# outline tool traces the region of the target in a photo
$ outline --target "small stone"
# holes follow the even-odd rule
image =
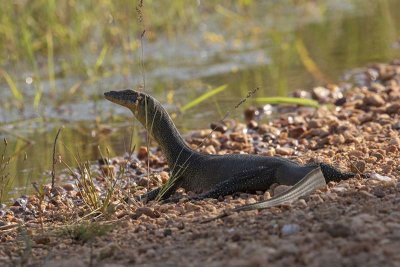
[[[276,155],[276,151],[275,148],[272,147],[266,151],[261,154],[265,156],[269,156],[271,157]]]
[[[241,240],[241,236],[240,233],[236,232],[232,235],[231,239],[233,242],[237,242]]]
[[[322,127],[322,123],[320,121],[316,120],[311,120],[310,122],[309,120],[308,127],[309,129],[320,128]]]
[[[289,130],[289,137],[294,138],[298,138],[306,131],[305,127],[301,126],[299,127],[293,128]]]
[[[247,127],[250,129],[257,129],[258,125],[258,123],[254,120],[252,120],[248,122]]]
[[[387,152],[392,153],[396,153],[398,149],[396,145],[390,145],[386,150]]]
[[[325,103],[327,102],[329,97],[330,93],[329,89],[322,87],[316,87],[312,89],[312,97],[320,102]]]
[[[377,197],[379,198],[383,198],[385,195],[385,193],[383,189],[381,188],[374,188],[373,190],[373,194]]]
[[[247,136],[244,134],[233,132],[235,133],[231,133],[229,136],[231,140],[242,143],[247,142]]]
[[[160,172],[160,177],[163,184],[164,184],[168,181],[170,177],[169,178],[169,173],[165,171],[161,171],[163,172]]]
[[[378,107],[383,106],[385,103],[384,99],[378,94],[372,93],[370,95],[365,97],[364,100],[364,104],[367,105]]]
[[[269,125],[265,124],[260,124],[262,125],[259,125],[258,129],[258,133],[260,134],[264,134],[269,133],[274,135],[275,136],[281,135],[280,134],[281,131],[279,129]]]
[[[215,122],[217,123],[212,123],[210,124],[210,128],[211,130],[223,133],[225,133],[227,130],[228,129],[227,126],[219,122]]]
[[[294,234],[300,231],[300,226],[297,224],[286,224],[281,228],[281,232],[282,236],[286,236]]]
[[[185,203],[185,208],[187,212],[198,211],[202,210],[201,209],[201,207],[190,202],[186,202],[188,203]]]
[[[377,152],[373,153],[370,155],[373,156],[377,158],[379,160],[385,159],[384,158],[384,157],[381,153]]]
[[[142,179],[141,177],[137,183],[138,186],[147,187],[149,186],[150,182],[147,178],[142,177]]]
[[[298,199],[295,203],[295,205],[301,208],[306,208],[308,206],[307,202],[303,199]]]
[[[67,183],[63,185],[62,184],[63,189],[69,192],[70,191],[74,191],[75,189],[75,185],[71,183]]]
[[[167,229],[164,229],[163,233],[164,237],[172,235],[172,230],[169,228],[165,228]]]
[[[400,138],[392,138],[389,143],[391,144],[389,145],[400,146]]]
[[[27,199],[22,197],[18,198],[17,198],[14,203],[13,206],[16,207],[25,207],[27,204]]]
[[[400,103],[395,103],[390,105],[386,108],[386,112],[389,114],[399,114],[400,112]]]
[[[151,208],[147,207],[138,207],[135,212],[132,216],[133,219],[135,219],[139,218],[143,214],[151,218],[159,218],[160,216],[160,214],[158,212]]]
[[[245,120],[248,121],[252,120],[257,116],[259,115],[259,111],[255,108],[254,107],[250,107],[246,109],[245,108],[244,114]]]
[[[393,180],[390,177],[381,175],[376,173],[372,173],[370,177],[370,179],[371,179],[384,182],[390,182]]]
[[[44,235],[39,235],[41,236],[36,236],[33,238],[35,243],[38,244],[40,244],[45,245],[50,243],[50,239],[49,237]]]
[[[273,134],[271,133],[267,133],[262,135],[262,141],[264,142],[268,142],[266,143],[276,140],[276,136]]]
[[[279,147],[275,149],[277,154],[286,156],[293,155],[295,151],[293,151],[295,150],[289,147]]]
[[[336,99],[334,104],[337,106],[343,106],[347,101],[348,100],[344,97],[343,97]]]
[[[176,227],[180,230],[181,230],[185,229],[185,225],[184,222],[179,222]]]
[[[350,166],[351,172],[356,173],[364,173],[366,164],[365,161],[360,160],[355,162]]]
[[[394,122],[392,125],[392,129],[395,130],[400,130],[400,122]]]
[[[138,152],[137,156],[139,160],[143,160],[147,158],[148,156],[148,152],[147,147],[143,146],[141,146],[138,151]]]
[[[208,146],[204,149],[204,151],[205,153],[210,154],[215,154],[217,153],[215,147],[211,145],[210,145]]]
[[[330,144],[335,145],[344,144],[346,140],[342,134],[337,134],[339,135],[333,135],[329,142]]]
[[[342,223],[334,223],[330,224],[327,224],[323,226],[324,230],[330,235],[335,238],[338,237],[342,237],[344,238],[350,236],[352,233],[351,228],[348,226]]]

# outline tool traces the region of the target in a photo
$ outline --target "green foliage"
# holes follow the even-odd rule
[[[96,237],[104,236],[105,235],[110,231],[113,229],[112,225],[107,224],[93,223],[85,222],[85,223],[68,226],[63,227],[59,232],[59,235],[68,237],[78,242],[85,243],[92,240]]]
[[[215,95],[223,91],[227,88],[227,87],[226,83],[225,85],[222,85],[205,93],[193,100],[188,103],[182,107],[180,108],[181,112],[187,111],[188,110],[196,106],[202,102]]]
[[[264,104],[288,104],[304,106],[317,107],[319,106],[318,102],[314,100],[310,99],[301,98],[287,97],[264,97],[262,98],[255,98],[255,101]]]
[[[8,143],[6,139],[4,139],[3,142],[4,146],[0,156],[0,203],[4,203],[2,202],[7,199],[5,195],[7,191],[8,192],[11,181],[11,177],[8,168],[11,158],[12,157],[7,156],[7,149]]]

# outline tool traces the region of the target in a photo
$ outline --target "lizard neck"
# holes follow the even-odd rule
[[[146,103],[144,110],[137,110],[131,109],[136,117],[156,141],[159,145],[163,153],[164,154],[171,169],[176,165],[183,165],[189,161],[193,155],[197,153],[186,144],[169,115],[160,103],[152,97],[148,95],[144,95]]]

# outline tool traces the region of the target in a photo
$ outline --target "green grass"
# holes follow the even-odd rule
[[[61,236],[67,237],[73,240],[81,243],[85,243],[90,241],[97,237],[104,236],[113,229],[113,226],[109,224],[105,224],[85,222],[86,223],[75,224],[71,225],[67,225],[62,228],[58,231],[58,235]]]
[[[304,106],[317,107],[320,105],[317,101],[310,99],[301,98],[287,97],[262,97],[260,98],[255,98],[254,100],[259,103],[266,104],[287,104]]]
[[[3,139],[3,148],[0,155],[0,204],[7,199],[5,194],[9,191],[9,187],[12,179],[8,168],[10,163],[11,157],[7,156],[7,151],[8,143],[6,139]]]
[[[200,96],[186,104],[182,107],[180,108],[181,112],[184,112],[196,106],[202,102],[213,96],[214,96],[225,90],[225,89],[229,86],[225,84],[220,86],[219,86],[216,88],[206,92]]]

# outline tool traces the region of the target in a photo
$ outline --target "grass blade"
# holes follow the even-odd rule
[[[192,108],[209,98],[223,91],[227,88],[227,84],[224,84],[204,94],[197,98],[180,108],[181,112],[182,112],[186,111]]]
[[[260,98],[255,98],[255,101],[260,103],[267,104],[289,104],[314,107],[319,107],[319,103],[317,101],[310,99],[301,98],[289,97],[264,97]]]
[[[3,76],[7,83],[11,91],[11,92],[15,99],[16,99],[19,101],[23,101],[23,96],[22,94],[17,87],[15,83],[9,74],[4,70],[0,69],[0,72],[2,76]]]

